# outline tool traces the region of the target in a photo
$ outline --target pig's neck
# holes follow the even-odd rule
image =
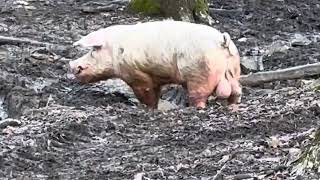
[[[97,79],[104,80],[117,77],[118,76],[116,70],[115,70],[112,56],[103,54],[103,55],[99,57],[101,59],[98,62],[100,63],[95,66],[99,68],[97,70],[95,74],[95,75]]]

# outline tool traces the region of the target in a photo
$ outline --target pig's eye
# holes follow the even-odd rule
[[[94,58],[94,54],[93,56],[94,52],[98,51],[101,47],[102,46],[94,46],[92,49],[90,54],[92,58]]]
[[[90,54],[93,59],[94,57],[94,55],[97,50],[98,49],[92,49]]]

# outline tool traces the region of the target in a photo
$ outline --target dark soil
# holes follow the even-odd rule
[[[97,7],[110,1],[100,1],[72,0],[61,1],[47,0],[29,1],[1,0],[0,5],[0,32],[2,36],[22,37],[62,45],[55,49],[25,45],[13,46],[0,43],[0,103],[4,102],[0,111],[0,179],[165,179],[211,179],[218,174],[217,179],[276,179],[294,179],[298,176],[291,173],[290,162],[296,152],[302,149],[320,122],[320,93],[305,88],[304,81],[296,80],[268,83],[259,88],[244,87],[243,99],[237,111],[233,111],[211,99],[207,108],[201,109],[182,107],[168,111],[148,110],[137,101],[129,88],[120,80],[111,80],[94,84],[82,85],[71,78],[67,65],[68,61],[79,56],[84,52],[72,47],[72,43],[91,31],[114,24],[128,24],[159,19],[135,15],[125,11],[126,2],[120,1],[113,3],[113,9],[107,12],[93,13],[85,13],[80,10],[83,6]],[[220,22],[213,27],[230,33],[243,56],[260,55],[273,48],[273,42],[289,43],[289,49],[263,55],[264,70],[273,70],[320,61],[320,1],[316,0],[303,1],[246,0],[213,1],[211,7],[237,11],[220,11],[211,16]],[[310,43],[306,44],[290,45],[296,33],[309,39]],[[163,99],[176,100],[178,95],[174,90],[166,90],[163,95]],[[315,173],[309,172],[301,179],[319,179]],[[177,103],[183,106],[184,101]]]

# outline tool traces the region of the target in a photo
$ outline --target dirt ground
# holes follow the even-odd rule
[[[316,173],[310,172],[301,177],[293,173],[289,163],[295,156],[309,141],[310,136],[320,124],[320,99],[319,92],[306,89],[304,80],[295,80],[267,83],[256,88],[243,87],[244,94],[238,111],[234,112],[211,99],[207,108],[201,109],[180,106],[179,108],[167,111],[149,110],[140,105],[128,87],[120,80],[110,80],[99,83],[87,85],[80,84],[73,79],[67,67],[68,61],[80,56],[83,52],[72,47],[72,43],[91,31],[115,24],[128,24],[159,19],[135,15],[125,11],[126,2],[120,0],[113,2],[109,11],[97,13],[85,13],[80,9],[84,7],[98,7],[110,2],[105,0],[67,0],[63,1],[45,0],[29,0],[25,1],[7,0],[0,0],[0,36],[22,37],[62,45],[55,49],[25,45],[14,46],[0,43],[0,117],[0,179],[187,179],[319,179]],[[264,70],[273,70],[316,62],[320,62],[320,0],[303,1],[273,0],[226,0],[224,1],[211,1],[210,7],[216,9],[226,9],[226,11],[213,11],[212,17],[219,22],[213,26],[231,34],[243,57],[259,56],[263,58]],[[176,100],[179,94],[173,90],[164,92],[163,99]],[[278,50],[288,44],[287,50]]]

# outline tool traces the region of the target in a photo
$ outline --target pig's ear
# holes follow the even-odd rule
[[[85,47],[101,47],[107,45],[105,37],[105,35],[104,31],[100,30],[93,32],[83,37],[78,41],[72,44],[75,46],[79,46],[78,45]]]
[[[230,35],[226,32],[222,33],[224,41],[222,45],[226,48],[228,48],[231,55],[237,55],[238,53],[238,51],[235,45],[231,39]]]

